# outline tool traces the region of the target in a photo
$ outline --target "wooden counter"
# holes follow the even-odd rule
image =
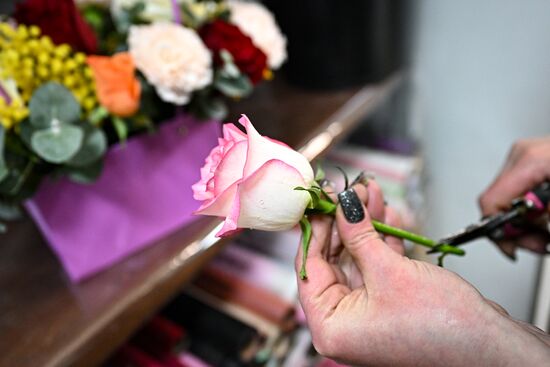
[[[28,218],[10,225],[8,234],[0,236],[0,366],[43,366],[96,365],[104,360],[138,328],[184,286],[196,272],[222,248],[224,241],[214,238],[213,231],[220,223],[216,218],[200,218],[191,224],[144,250],[120,262],[109,269],[79,284],[71,284],[56,258],[44,241],[33,223]],[[236,121],[240,113],[246,113],[261,133],[283,141],[301,150],[312,161],[349,132],[393,90],[400,78],[396,76],[380,84],[336,92],[312,92],[289,86],[279,79],[259,86],[251,98],[233,104],[228,121]]]

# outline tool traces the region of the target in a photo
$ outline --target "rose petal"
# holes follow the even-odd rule
[[[231,210],[234,199],[237,194],[237,186],[240,181],[237,181],[220,194],[211,200],[206,202],[203,202],[200,208],[195,211],[194,214],[199,215],[208,215],[212,216],[225,217],[229,215]]]
[[[238,184],[239,208],[240,212],[237,223],[239,228],[252,228],[270,231],[274,231],[290,229],[298,223],[311,199],[307,192],[293,190],[298,186],[304,186],[305,182],[299,171],[292,166],[278,159],[267,161],[261,168]],[[235,202],[230,214],[234,215],[233,210],[235,206]]]
[[[231,147],[226,153],[223,159],[218,166],[214,174],[214,195],[217,195],[227,189],[230,185],[239,180],[243,177],[243,172],[246,159],[248,144],[246,140],[242,140]]]
[[[248,139],[248,144],[247,159],[243,173],[243,177],[247,177],[262,166],[265,163],[275,157],[298,170],[307,184],[313,182],[314,178],[313,170],[309,162],[304,156],[292,149],[279,143],[275,143],[270,139],[261,136],[256,130],[246,115],[243,115],[239,121],[246,128]]]
[[[222,129],[223,127],[223,133],[224,139],[231,140],[238,142],[243,140],[247,140],[247,138],[246,134],[233,124],[231,123],[224,123]]]
[[[240,212],[240,200],[238,195],[235,196],[229,215],[225,218],[224,224],[222,228],[216,235],[216,237],[220,237],[227,236],[235,232],[239,229],[237,224]]]

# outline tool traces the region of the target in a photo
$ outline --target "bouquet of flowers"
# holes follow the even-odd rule
[[[154,130],[156,124],[182,109],[200,119],[221,119],[226,115],[225,98],[239,99],[249,95],[257,83],[272,78],[272,71],[280,67],[286,58],[286,41],[270,12],[258,3],[233,0],[150,0],[74,1],[70,0],[27,0],[14,4],[12,14],[2,15],[0,19],[0,218],[8,219],[14,215],[19,203],[33,194],[44,177],[66,176],[80,183],[93,182],[101,172],[103,158],[109,145],[125,141],[129,135]]]

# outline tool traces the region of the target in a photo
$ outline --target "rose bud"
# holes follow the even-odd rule
[[[298,224],[311,200],[311,195],[306,191],[296,191],[296,187],[310,187],[315,185],[313,169],[305,157],[282,142],[262,136],[257,132],[247,117],[243,115],[239,121],[246,128],[246,135],[233,124],[223,124],[223,137],[219,139],[219,145],[212,149],[202,168],[200,181],[193,185],[194,198],[203,202],[196,214],[224,217],[225,221],[221,230],[217,233],[218,237],[228,235],[242,228],[250,228],[271,231],[287,230]]]

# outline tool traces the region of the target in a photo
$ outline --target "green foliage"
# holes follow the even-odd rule
[[[103,165],[103,160],[97,160],[97,161],[86,166],[82,167],[72,167],[65,172],[68,178],[77,183],[84,184],[90,184],[96,181],[99,177],[102,171]]]
[[[319,183],[323,180],[325,179],[326,175],[324,170],[323,169],[321,164],[319,163],[318,162],[317,167],[315,174],[315,178],[314,178],[317,183]]]
[[[106,108],[102,106],[99,106],[96,108],[89,114],[88,119],[91,124],[97,126],[105,119],[109,116],[109,112]]]
[[[253,86],[248,77],[240,72],[238,68],[234,63],[232,56],[228,51],[222,50],[220,53],[221,58],[224,63],[222,67],[216,71],[214,79],[214,88],[215,88],[226,96],[233,98],[240,98],[248,96],[253,91]]]
[[[210,88],[206,88],[206,89],[196,92],[189,104],[189,108],[191,113],[201,119],[205,120],[210,119],[221,120],[226,117],[228,112],[227,107],[221,98],[214,97],[214,91]]]
[[[36,128],[50,128],[55,125],[60,124],[68,124],[75,123],[79,119],[81,111],[80,106],[71,92],[64,86],[56,82],[48,82],[37,89],[33,94],[29,104],[30,116],[30,122]]]
[[[129,29],[132,25],[139,24],[146,24],[148,21],[144,20],[142,14],[146,7],[145,2],[140,1],[134,4],[130,7],[124,7],[120,13],[115,17],[113,19],[116,28],[120,33],[124,34],[128,33]]]
[[[118,117],[114,116],[112,119],[113,126],[117,134],[120,143],[124,143],[127,139],[128,135],[128,130],[129,130],[128,126],[124,120]]]
[[[36,153],[42,158],[48,162],[53,163],[64,163],[71,159],[79,150],[82,145],[84,134],[80,127],[64,124],[60,124],[46,129],[37,130],[32,134],[31,141],[31,146]]]
[[[300,278],[303,280],[307,279],[306,263],[312,234],[312,227],[308,217],[304,215],[300,221],[300,226],[302,233],[302,238],[301,242],[302,246],[302,262],[300,272]]]
[[[67,165],[78,167],[85,167],[101,159],[105,153],[107,148],[107,139],[103,130],[96,128],[87,123],[82,123],[82,128],[85,133],[80,150],[67,162]]]
[[[317,187],[306,188],[302,187],[295,187],[294,190],[297,191],[305,191],[309,193],[311,198],[311,199],[308,205],[308,209],[315,209],[318,205],[320,198],[319,194],[320,194],[319,188]]]

